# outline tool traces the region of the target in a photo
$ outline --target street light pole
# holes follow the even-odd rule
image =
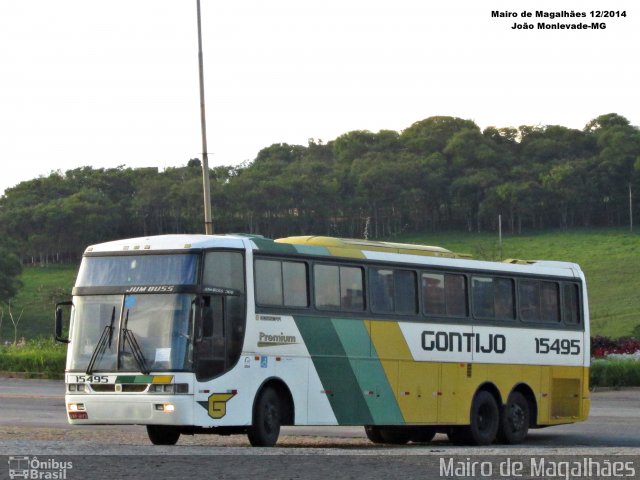
[[[205,234],[210,235],[214,234],[211,207],[211,200],[208,158],[206,131],[205,103],[204,86],[203,59],[202,45],[200,0],[197,0],[197,15],[198,37],[199,82],[200,90],[200,103],[201,125],[202,147],[202,172],[203,180],[204,202],[205,230]]]

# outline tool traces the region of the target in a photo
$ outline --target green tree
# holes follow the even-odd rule
[[[462,130],[471,129],[479,130],[478,126],[471,120],[464,120],[459,118],[444,116],[435,116],[416,122],[402,132],[401,136],[401,140],[408,150],[417,154],[428,155],[432,153],[443,151],[453,135]]]
[[[605,221],[609,224],[622,224],[628,222],[628,191],[632,188],[635,177],[635,170],[634,166],[640,156],[640,131],[637,127],[631,126],[626,118],[616,114],[608,114],[597,117],[584,128],[596,142],[598,147],[597,160],[597,166],[591,173],[598,176],[600,189],[597,193],[603,207]]]
[[[0,245],[0,304],[6,303],[14,297],[18,292],[21,286],[21,283],[19,277],[22,271],[22,266],[17,256],[12,250],[6,246]]]

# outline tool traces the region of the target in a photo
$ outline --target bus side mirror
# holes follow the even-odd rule
[[[62,343],[68,343],[71,341],[67,338],[62,338],[63,326],[63,321],[62,317],[63,313],[63,306],[71,306],[73,305],[71,301],[61,302],[56,304],[55,317],[55,340]]]

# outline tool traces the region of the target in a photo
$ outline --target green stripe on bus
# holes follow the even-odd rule
[[[277,243],[272,240],[264,238],[251,238],[251,240],[256,246],[260,250],[270,252],[287,253],[291,253],[295,254],[297,252],[295,246],[290,244],[282,243]]]
[[[312,246],[295,244],[294,246],[297,252],[301,254],[314,255],[318,255],[331,256],[330,251],[326,247],[320,246]]]
[[[117,376],[115,383],[117,384],[146,383],[151,383],[153,378],[152,376],[130,375],[132,376]]]
[[[347,355],[350,360],[352,368],[356,373],[356,378],[369,410],[373,419],[374,424],[382,425],[403,424],[404,420],[393,389],[388,380],[382,365],[371,342],[369,333],[365,325],[365,321],[352,319],[333,319],[332,322]]]
[[[333,324],[327,317],[294,316],[296,323],[311,356],[314,365],[337,420],[340,425],[354,425],[373,424],[373,419],[356,376],[355,370],[347,356],[338,334]]]

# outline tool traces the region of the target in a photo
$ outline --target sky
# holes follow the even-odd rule
[[[634,125],[640,125],[640,6],[633,0],[260,0],[201,1],[207,129],[210,166],[234,165],[253,160],[261,149],[275,143],[308,144],[309,139],[327,142],[351,130],[403,130],[418,121],[438,114],[474,120],[478,126],[561,125],[580,129],[598,115],[614,112],[626,117]],[[87,165],[96,168],[181,166],[202,154],[199,105],[196,0],[0,0],[0,193],[23,181]],[[491,11],[589,11],[603,8],[626,13],[626,17],[606,18],[606,30],[565,30],[511,29],[514,23],[538,24],[539,18],[492,18]],[[563,18],[548,23],[577,21]]]

